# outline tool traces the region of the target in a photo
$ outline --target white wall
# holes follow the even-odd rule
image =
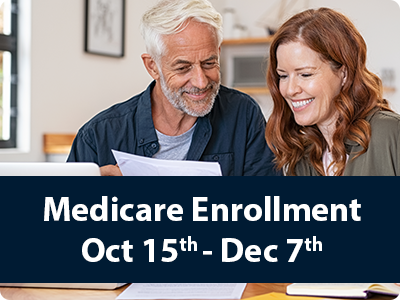
[[[123,101],[144,90],[151,80],[142,65],[140,56],[145,50],[138,28],[140,17],[147,8],[154,4],[156,0],[139,1],[135,0],[126,0],[126,45],[124,58],[113,58],[84,53],[84,0],[20,0],[21,22],[20,35],[23,39],[20,51],[20,61],[23,69],[20,75],[20,116],[25,125],[19,128],[25,131],[19,134],[21,150],[0,150],[0,161],[43,161],[45,157],[42,151],[42,137],[44,133],[74,133],[89,119],[97,113],[115,103]],[[365,37],[369,48],[369,65],[372,71],[379,73],[384,68],[395,68],[397,90],[400,90],[400,42],[398,31],[400,27],[400,8],[391,0],[309,0],[311,6],[326,6],[339,9],[350,16]],[[221,13],[224,7],[235,6],[239,21],[248,27],[250,35],[257,36],[264,34],[264,30],[255,23],[276,0],[210,0]],[[400,109],[400,91],[387,97]],[[268,110],[271,101],[262,99],[264,108]]]
[[[133,0],[126,0],[126,35],[125,58],[114,58],[84,53],[84,0],[20,0],[21,20],[20,35],[24,36],[24,40],[21,46],[20,57],[23,62],[23,70],[20,81],[20,93],[21,112],[30,104],[30,114],[20,116],[25,123],[25,132],[20,133],[22,149],[14,150],[0,150],[0,161],[44,161],[45,157],[42,151],[42,138],[44,133],[75,133],[89,119],[100,111],[118,102],[123,101],[144,90],[151,81],[151,77],[147,73],[142,65],[140,56],[145,50],[139,30],[139,20],[144,11],[156,2],[156,0],[139,1]]]
[[[396,93],[389,93],[384,95],[391,103],[393,109],[400,113],[400,40],[399,36],[400,24],[400,7],[395,1],[391,0],[310,0],[298,0],[296,6],[301,10],[306,4],[310,8],[325,7],[329,7],[340,11],[345,14],[354,22],[366,41],[368,49],[368,68],[376,74],[381,75],[383,69],[393,69],[396,76],[394,84],[396,88]],[[249,36],[259,36],[265,34],[265,29],[257,23],[270,17],[269,12],[275,9],[276,3],[282,0],[219,0],[218,4],[221,10],[228,7],[234,8],[236,13],[235,17],[237,22],[247,27]],[[272,106],[272,100],[266,96],[255,95],[256,100],[258,100],[267,116]]]

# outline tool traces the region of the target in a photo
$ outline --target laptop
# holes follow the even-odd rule
[[[128,283],[0,283],[0,286],[14,287],[35,288],[55,288],[76,289],[115,289],[127,284]]]
[[[100,169],[98,165],[94,163],[80,162],[63,163],[49,162],[0,162],[0,176],[100,176]]]

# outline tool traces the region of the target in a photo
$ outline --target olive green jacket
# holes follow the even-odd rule
[[[371,139],[369,145],[368,150],[357,158],[353,159],[356,154],[364,148],[357,143],[349,140],[345,143],[347,153],[349,156],[344,172],[344,176],[400,176],[400,115],[392,112],[376,110],[365,119],[371,124]],[[299,176],[317,176],[319,175],[311,165],[308,159],[304,157],[296,166],[296,174]]]

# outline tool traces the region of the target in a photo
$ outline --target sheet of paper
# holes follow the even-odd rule
[[[219,163],[215,162],[184,161],[155,159],[131,154],[114,150],[111,150],[123,175],[126,176],[222,176],[222,175]]]
[[[247,300],[327,300],[329,299],[323,298],[312,297],[298,296],[290,296],[283,293],[279,293],[273,292],[274,293],[270,293],[252,297],[244,299]]]
[[[124,299],[240,299],[247,283],[133,283],[115,299]]]

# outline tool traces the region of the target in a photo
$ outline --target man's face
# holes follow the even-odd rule
[[[166,53],[161,58],[160,82],[162,91],[171,104],[177,109],[191,116],[198,117],[204,116],[210,112],[219,89],[220,81],[219,51],[217,38],[212,29],[207,25],[199,22],[191,21],[183,31],[177,34],[164,37]]]

